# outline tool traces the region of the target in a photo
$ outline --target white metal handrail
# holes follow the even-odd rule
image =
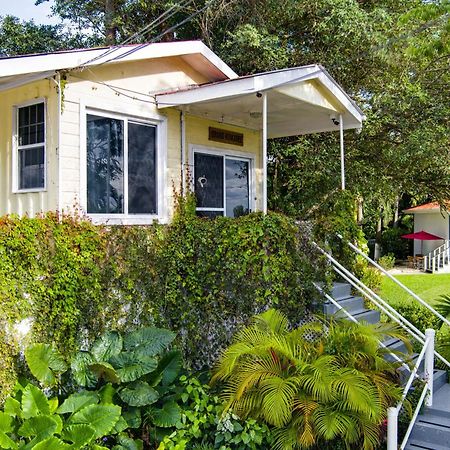
[[[427,338],[409,379],[405,387],[400,401],[397,406],[388,408],[387,435],[387,450],[402,450],[405,448],[424,400],[426,405],[431,407],[433,402],[433,383],[434,361],[434,343],[435,331],[431,329],[427,329],[425,334]],[[426,382],[420,398],[400,447],[398,447],[398,415],[414,380],[421,363],[425,357],[425,378]]]
[[[314,284],[321,294],[329,301],[340,311],[344,313],[348,319],[355,323],[358,323],[357,319],[343,307],[333,298],[328,294],[324,292],[322,288],[316,284]],[[389,350],[387,346],[382,342],[380,342],[380,346],[384,348],[396,361],[401,363],[402,367],[406,369],[407,371],[411,372],[411,368],[395,353]]]
[[[370,263],[379,270],[390,279],[393,281],[416,300],[423,306],[429,310],[441,320],[449,326],[450,326],[450,321],[437,311],[430,305],[422,299],[415,293],[396,278],[389,274],[385,269],[363,252],[357,247],[349,241],[345,241],[343,237],[338,234],[338,236],[341,240],[346,242],[349,247],[362,256]]]
[[[450,261],[450,241],[446,240],[443,244],[432,251],[428,255],[424,256],[424,271],[429,270],[433,273],[437,270],[435,269],[441,267],[441,263],[444,267],[446,258],[448,264]]]
[[[425,343],[425,334],[419,330],[411,323],[400,314],[385,301],[374,292],[333,257],[314,242],[313,243],[317,250],[321,253],[331,262],[334,270],[360,292],[367,297],[379,308],[393,320],[409,333],[412,337],[419,341],[423,346]],[[450,362],[445,359],[445,358],[436,351],[434,353],[436,357],[442,361],[446,366],[450,368]]]

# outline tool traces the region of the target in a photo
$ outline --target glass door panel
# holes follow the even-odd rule
[[[224,203],[224,171],[223,167],[224,157],[200,153],[194,153],[194,186],[197,202],[197,207],[202,215],[223,215]]]
[[[238,217],[249,213],[249,160],[244,160],[227,158],[225,163],[226,167],[226,217]]]

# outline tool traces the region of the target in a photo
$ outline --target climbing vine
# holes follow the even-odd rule
[[[142,325],[153,325],[170,328],[177,333],[177,344],[191,367],[211,366],[221,348],[228,344],[234,331],[253,315],[275,305],[295,321],[300,319],[316,295],[312,282],[319,279],[320,261],[309,243],[308,228],[278,214],[253,214],[236,219],[222,218],[212,220],[196,218],[189,199],[180,201],[174,219],[170,225],[157,224],[144,227],[101,227],[79,217],[50,213],[38,218],[8,216],[0,219],[0,322],[4,335],[1,348],[7,370],[0,371],[0,388],[6,391],[15,376],[14,357],[24,343],[20,333],[26,334],[26,324],[30,325],[27,342],[52,343],[66,358],[89,343],[107,328],[128,331]]]

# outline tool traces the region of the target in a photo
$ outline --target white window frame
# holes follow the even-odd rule
[[[154,221],[167,222],[166,170],[167,162],[167,118],[159,115],[137,116],[131,113],[130,108],[116,108],[111,105],[111,109],[115,109],[116,112],[80,103],[80,188],[81,206],[93,223],[99,224],[122,225],[144,225],[153,223]],[[109,214],[87,213],[87,115],[93,115],[120,120],[124,122],[124,173],[123,177],[124,185],[124,213],[116,214]],[[156,127],[156,168],[155,173],[157,178],[156,183],[156,214],[127,214],[128,206],[128,122]]]
[[[12,142],[12,188],[12,192],[17,194],[24,193],[43,192],[47,191],[47,124],[49,123],[47,111],[48,111],[46,98],[39,98],[31,100],[13,106],[13,114],[12,127],[13,131]],[[19,178],[20,178],[19,171],[20,171],[19,164],[19,150],[41,146],[43,145],[44,149],[44,186],[42,187],[25,189],[20,189]],[[30,106],[36,105],[39,104],[44,104],[44,142],[39,144],[33,144],[22,146],[19,145],[19,134],[18,130],[19,124],[19,109]]]
[[[239,151],[229,148],[221,148],[189,144],[189,151],[190,169],[192,174],[191,187],[192,192],[195,192],[195,181],[193,177],[195,169],[194,164],[195,162],[194,157],[195,153],[198,153],[215,156],[219,156],[223,157],[223,180],[224,184],[223,189],[223,208],[196,207],[196,211],[214,211],[223,212],[223,216],[226,216],[226,160],[231,159],[245,161],[249,162],[249,206],[250,212],[256,211],[256,183],[255,162],[256,156],[254,153]]]

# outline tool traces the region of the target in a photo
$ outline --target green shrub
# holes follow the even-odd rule
[[[309,233],[307,228],[280,214],[252,214],[235,219],[223,218],[208,220],[195,217],[189,200],[180,202],[174,221],[169,225],[161,225],[107,228],[95,225],[81,218],[64,215],[48,214],[40,218],[4,217],[0,219],[0,329],[13,330],[15,325],[26,318],[32,325],[29,341],[53,344],[67,358],[82,345],[88,345],[107,329],[130,331],[139,326],[153,325],[174,330],[177,334],[177,343],[189,366],[197,368],[212,365],[220,350],[229,343],[233,332],[254,314],[276,305],[295,320],[302,317],[306,308],[317,295],[312,282],[321,279],[320,260],[309,242]],[[12,359],[18,350],[13,345],[4,349]],[[6,389],[13,381],[0,378],[0,385]],[[15,342],[9,334],[6,341]]]
[[[272,440],[269,428],[265,424],[260,424],[253,419],[242,420],[230,412],[223,413],[223,403],[218,396],[212,393],[210,387],[201,383],[198,378],[182,376],[179,381],[183,387],[183,391],[181,395],[182,403],[181,407],[182,411],[181,418],[174,431],[163,439],[158,450],[177,449],[175,450],[194,449],[249,450],[254,450],[262,448],[269,448]]]
[[[402,239],[400,236],[411,232],[404,228],[389,228],[384,230],[381,237],[381,246],[383,255],[393,254],[395,258],[400,259],[406,259],[409,252],[409,241],[406,239]]]
[[[378,264],[386,270],[389,270],[393,268],[395,264],[396,259],[393,253],[389,253],[379,258],[378,263]]]
[[[367,261],[359,257],[354,267],[354,273],[364,284],[375,292],[379,291],[382,281],[383,274],[379,270],[374,267],[368,266]]]
[[[427,328],[431,328],[437,330],[441,327],[440,319],[435,316],[432,312],[425,307],[419,304],[413,299],[411,299],[410,302],[401,302],[392,304],[393,308],[398,312],[410,322],[417,328],[421,331],[424,332]]]

